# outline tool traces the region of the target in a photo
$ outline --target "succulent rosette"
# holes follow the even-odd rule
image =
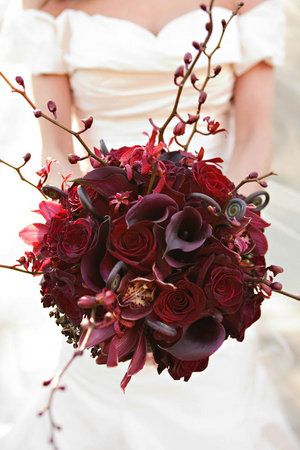
[[[152,352],[159,372],[167,368],[172,378],[188,380],[192,374],[206,369],[209,359],[224,343],[229,336],[243,341],[246,328],[260,317],[260,305],[271,292],[273,279],[266,266],[264,256],[268,248],[264,232],[268,225],[260,216],[260,210],[265,204],[266,194],[264,190],[247,198],[238,194],[234,185],[221,171],[221,158],[205,161],[203,150],[196,155],[183,151],[170,151],[167,145],[157,139],[158,131],[154,129],[146,146],[121,147],[99,155],[105,160],[105,165],[99,165],[92,160],[94,168],[84,176],[58,189],[50,186],[43,187],[52,200],[41,201],[38,212],[44,220],[27,227],[19,233],[26,243],[32,246],[30,263],[43,274],[41,289],[43,306],[50,308],[68,341],[76,346],[85,342],[85,348],[90,348],[97,363],[113,367],[122,361],[131,360],[121,385],[124,390],[133,375],[142,369],[145,363],[147,352]],[[88,334],[83,320],[90,318],[93,311],[95,324]],[[29,265],[28,258],[24,257],[23,263]]]

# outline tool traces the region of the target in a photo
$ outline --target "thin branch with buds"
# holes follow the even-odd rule
[[[24,82],[20,85],[24,88],[21,89],[13,85],[7,77],[0,70],[0,76],[11,89],[13,93],[16,93],[22,96],[31,107],[33,110],[36,118],[43,118],[58,127],[75,137],[87,152],[88,156],[96,160],[103,165],[108,164],[104,160],[95,155],[82,138],[81,135],[85,130],[77,131],[68,128],[39,109],[37,107],[34,103],[29,97],[26,92]]]
[[[194,86],[199,92],[204,92],[207,85],[210,79],[214,78],[217,76],[216,74],[212,75],[211,72],[212,63],[212,59],[214,55],[221,47],[222,42],[226,31],[233,18],[238,14],[239,10],[243,7],[243,3],[239,3],[236,8],[232,13],[230,17],[226,23],[226,21],[222,22],[222,32],[216,47],[208,54],[204,49],[204,54],[207,58],[208,63],[207,64],[207,75],[200,89]],[[195,134],[208,135],[211,133],[204,133],[200,131],[197,127],[198,123],[200,119],[200,115],[203,104],[199,101],[196,114],[199,116],[198,120],[194,123],[192,132],[186,143],[183,147],[187,151]],[[210,22],[213,25],[212,16],[212,10],[208,11]]]
[[[38,414],[40,417],[47,413],[49,418],[50,426],[50,433],[49,442],[53,447],[54,450],[58,450],[55,438],[55,432],[61,430],[61,426],[57,424],[53,416],[53,403],[55,395],[58,391],[64,390],[64,388],[61,384],[61,380],[66,372],[73,363],[78,356],[82,356],[86,348],[87,343],[95,326],[95,320],[96,312],[95,308],[91,311],[91,315],[88,321],[88,326],[84,338],[81,343],[79,347],[74,351],[70,359],[66,363],[64,367],[59,370],[49,382],[45,382],[43,386],[50,386],[51,389],[47,404]]]
[[[240,188],[246,184],[255,182],[259,184],[263,187],[267,187],[266,183],[262,183],[264,184],[260,183],[267,178],[272,176],[276,176],[278,175],[274,172],[269,172],[269,173],[262,176],[250,177],[246,178],[239,183],[231,192],[230,194],[233,194],[237,192]]]
[[[5,161],[0,158],[0,163],[1,163],[10,168],[14,170],[18,173],[19,177],[22,181],[26,183],[32,187],[38,190],[40,194],[42,194],[46,199],[47,197],[36,185],[31,182],[26,178],[24,176],[21,171],[21,170],[27,163],[27,161],[23,161],[25,162],[21,165],[19,166],[14,166],[6,161]]]
[[[163,125],[159,129],[159,141],[163,141],[165,131],[170,123],[178,114],[178,109],[182,93],[185,85],[187,81],[191,76],[196,65],[200,57],[204,54],[208,60],[207,75],[200,89],[194,85],[194,88],[201,93],[203,93],[210,79],[215,77],[217,75],[211,75],[211,70],[212,58],[217,50],[220,48],[226,29],[232,20],[243,6],[242,2],[238,4],[236,8],[227,22],[225,21],[222,22],[223,27],[221,35],[216,47],[215,47],[209,55],[206,52],[207,45],[211,38],[213,30],[213,23],[212,12],[215,0],[211,0],[209,6],[200,7],[205,10],[208,15],[209,20],[206,26],[207,34],[203,43],[199,45],[198,53],[196,55],[194,59],[187,68],[186,72],[180,84],[179,85],[173,108],[169,116]],[[202,134],[202,132],[196,128],[200,118],[199,112],[200,113],[203,102],[199,102],[197,110],[198,119],[194,123],[192,132],[186,144],[181,144],[178,140],[177,144],[185,150],[187,150],[193,137],[197,133]]]

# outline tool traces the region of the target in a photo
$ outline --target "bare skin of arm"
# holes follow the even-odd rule
[[[228,176],[232,179],[237,182],[248,175],[250,171],[254,170],[258,172],[262,175],[270,171],[272,156],[272,118],[273,98],[274,72],[272,68],[265,63],[261,63],[237,78],[235,86],[234,96],[235,134],[235,144],[230,163],[228,172]],[[257,185],[251,184],[245,189],[250,192],[257,189]]]

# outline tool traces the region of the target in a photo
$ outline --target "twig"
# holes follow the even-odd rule
[[[208,14],[210,14],[210,26],[208,30],[207,35],[204,41],[203,46],[199,50],[193,62],[191,63],[178,88],[178,90],[173,108],[169,116],[165,122],[160,128],[159,135],[159,142],[164,141],[164,133],[169,124],[172,120],[177,114],[177,111],[184,86],[186,82],[190,76],[195,66],[198,61],[211,37],[212,33],[212,18],[211,13],[213,5],[216,0],[211,0],[208,9]]]
[[[247,178],[241,181],[230,193],[230,195],[234,194],[235,193],[244,185],[249,183],[256,182],[260,184],[259,182],[271,176],[276,176],[278,175],[274,172],[271,172],[269,173],[259,177],[251,178]]]
[[[205,89],[210,79],[215,78],[215,75],[211,75],[212,59],[216,51],[220,49],[226,31],[232,19],[236,16],[243,5],[241,2],[237,7],[232,13],[228,21],[224,23],[221,35],[218,42],[216,47],[212,51],[209,55],[204,51],[205,56],[207,56],[208,63],[207,66],[207,74],[201,87],[202,88],[195,88],[200,92],[204,92]],[[204,133],[198,130],[197,126],[200,118],[200,114],[203,103],[199,103],[198,105],[196,114],[199,115],[198,120],[194,123],[192,132],[187,142],[184,147],[186,151],[187,150],[195,134],[198,133],[204,135],[210,135],[210,133]],[[211,25],[213,24],[211,8],[208,12],[210,20]]]
[[[53,416],[53,402],[56,392],[65,388],[60,384],[63,377],[66,372],[78,356],[82,356],[84,352],[86,345],[95,326],[95,318],[96,312],[94,308],[91,313],[91,317],[89,319],[89,324],[85,336],[78,349],[74,351],[71,357],[66,363],[64,367],[57,372],[49,383],[45,383],[46,386],[49,385],[51,389],[48,401],[45,407],[39,412],[39,416],[43,416],[47,412],[50,424],[50,432],[49,443],[53,446],[54,450],[58,450],[55,438],[55,432],[61,430],[61,426],[56,423]]]
[[[32,100],[28,96],[25,89],[20,89],[14,86],[4,74],[0,70],[0,76],[11,89],[13,93],[16,93],[22,96],[35,112],[38,111],[39,114],[35,117],[41,117],[67,132],[76,138],[86,151],[89,156],[96,160],[103,165],[107,165],[107,162],[95,155],[81,137],[80,135],[83,131],[75,131],[66,127],[56,120],[55,120],[50,116],[39,110]]]
[[[282,290],[275,290],[273,291],[284,296],[288,297],[297,301],[300,301],[300,295],[298,295],[292,294],[286,291]]]
[[[12,270],[35,276],[36,275],[43,275],[43,272],[41,272],[35,271],[37,272],[30,271],[23,269],[22,269],[18,267],[6,265],[0,264],[0,268]]]
[[[38,190],[40,194],[42,194],[44,198],[47,198],[47,196],[35,185],[23,176],[21,169],[25,166],[26,162],[20,166],[17,167],[1,159],[0,158],[0,163],[1,163],[17,172],[21,180],[28,184],[32,187]]]

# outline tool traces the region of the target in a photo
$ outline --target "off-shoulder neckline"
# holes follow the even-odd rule
[[[116,23],[128,25],[147,34],[154,39],[158,40],[161,35],[170,27],[178,22],[196,14],[203,12],[200,8],[194,9],[178,16],[173,19],[169,21],[161,28],[157,34],[154,33],[145,27],[133,21],[112,16],[105,15],[98,13],[91,14],[85,11],[79,10],[80,9],[68,8],[64,9],[60,14],[55,17],[49,13],[45,11],[30,8],[23,11],[26,12],[34,13],[55,22],[60,20],[66,15],[81,15],[86,18],[99,19]],[[244,17],[254,12],[262,6],[269,2],[271,0],[264,0],[240,16]],[[223,12],[227,14],[232,13],[232,9],[221,6],[214,6],[213,11]]]
[[[112,16],[105,15],[98,13],[91,14],[87,12],[78,9],[70,8],[65,9],[59,14],[56,17],[45,11],[30,8],[23,11],[25,12],[34,13],[41,16],[45,17],[53,21],[58,21],[66,15],[72,14],[77,15],[81,15],[88,18],[105,20],[108,21],[126,24],[136,28],[151,36],[154,39],[158,39],[164,32],[168,28],[176,23],[197,13],[201,13],[202,10],[200,8],[194,9],[178,16],[173,19],[169,21],[161,28],[157,34],[154,33],[145,27],[133,21]],[[223,11],[227,13],[227,14],[233,11],[228,8],[219,6],[215,6],[213,11]]]

